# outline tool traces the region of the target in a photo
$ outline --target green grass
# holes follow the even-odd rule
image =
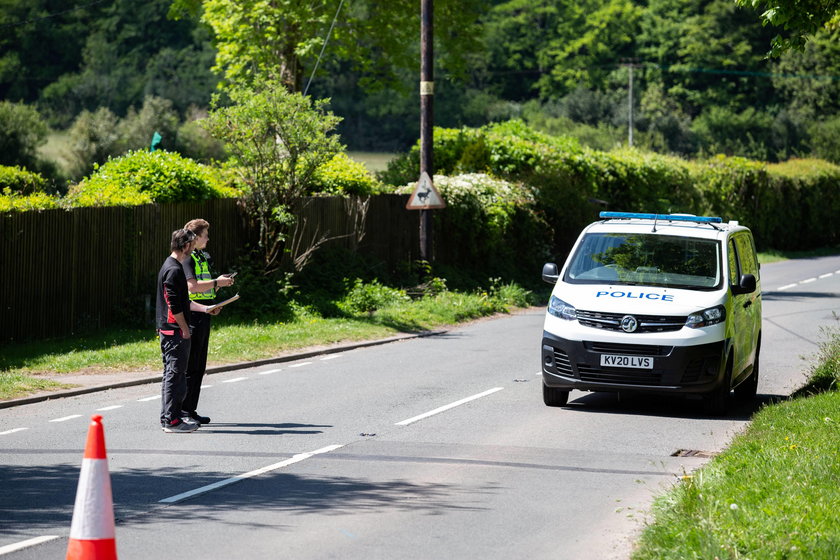
[[[840,254],[840,247],[830,247],[807,251],[786,251],[770,250],[758,253],[758,259],[761,264],[765,264],[792,259],[811,258],[823,256],[831,256]]]
[[[351,159],[364,164],[372,172],[382,171],[386,170],[388,163],[397,155],[393,153],[367,152],[348,152],[347,154]]]
[[[529,305],[529,293],[515,285],[499,286],[492,294],[478,292],[468,294],[446,291],[433,297],[391,302],[370,313],[362,313],[341,317],[326,318],[306,309],[298,309],[292,320],[239,322],[222,315],[215,319],[210,344],[208,362],[212,365],[265,359],[298,349],[347,342],[379,339],[401,333],[416,333]],[[105,331],[55,340],[18,343],[0,346],[0,399],[21,397],[36,391],[62,388],[57,384],[53,385],[38,375],[131,371],[158,371],[160,367],[160,349],[157,336],[152,328],[116,331]]]
[[[840,372],[840,335],[836,331],[823,346],[821,360],[814,370],[811,383],[796,398],[764,408],[756,414],[745,433],[738,435],[728,449],[692,475],[687,476],[672,490],[655,501],[652,522],[643,533],[632,560],[743,559],[787,559],[832,560],[840,557],[840,393],[836,390],[813,393],[823,387],[836,387]]]

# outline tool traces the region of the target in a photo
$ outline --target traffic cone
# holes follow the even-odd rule
[[[66,560],[117,560],[112,494],[101,415],[94,415],[91,419],[75,502]]]

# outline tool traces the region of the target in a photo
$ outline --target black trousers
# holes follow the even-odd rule
[[[190,348],[189,360],[186,372],[186,393],[182,406],[183,412],[188,414],[197,411],[201,385],[205,372],[207,360],[211,322],[211,316],[205,313],[193,312],[191,316],[191,325],[192,338]]]
[[[182,338],[180,331],[176,330],[172,335],[159,334],[163,362],[162,389],[161,423],[168,423],[182,416],[182,403],[186,390],[186,372],[191,346],[191,339]]]

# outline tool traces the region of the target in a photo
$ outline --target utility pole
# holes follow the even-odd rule
[[[427,173],[430,179],[434,176],[433,159],[434,84],[433,69],[433,0],[421,0],[421,62],[420,95],[420,175]],[[432,239],[433,233],[431,209],[420,210],[420,258],[425,261],[432,261]]]
[[[633,71],[634,67],[639,67],[638,59],[634,58],[629,59],[622,59],[622,66],[628,67],[629,73],[628,102],[628,138],[629,146],[633,147],[633,136],[634,124],[633,120],[634,116],[633,87]]]

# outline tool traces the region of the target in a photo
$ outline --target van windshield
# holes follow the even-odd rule
[[[574,284],[646,285],[685,289],[712,290],[718,287],[722,280],[719,252],[719,243],[715,240],[648,234],[592,233],[585,236],[571,260],[563,281]]]

